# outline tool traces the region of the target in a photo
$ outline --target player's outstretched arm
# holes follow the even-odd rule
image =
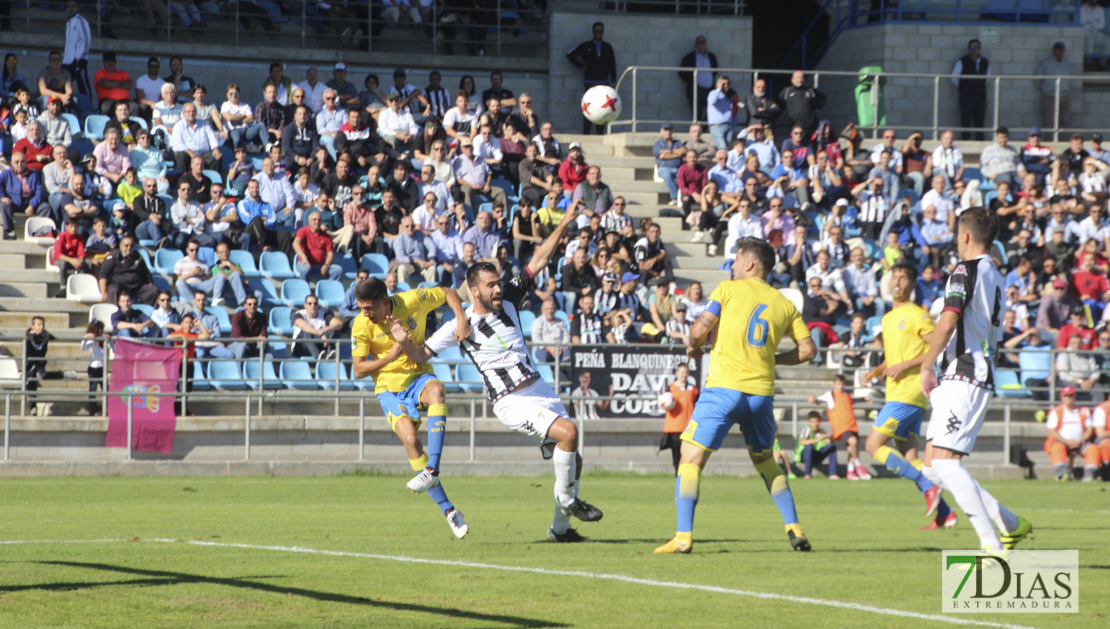
[[[922,391],[928,397],[931,392],[937,385],[937,379],[932,367],[935,363],[937,358],[947,345],[958,323],[960,314],[954,310],[944,310],[930,340],[928,349],[922,358],[922,363],[925,367],[921,370],[922,380]]]
[[[407,327],[398,319],[392,316],[388,316],[387,321],[390,325],[391,329],[391,333],[396,343],[396,347],[400,347],[403,354],[420,366],[430,358],[430,354],[423,345],[418,346],[413,343]]]
[[[686,349],[687,356],[695,360],[700,359],[704,353],[702,348],[707,342],[709,336],[717,325],[718,317],[711,312],[705,311],[700,315],[691,328],[687,350]]]
[[[799,338],[795,338],[796,347],[789,351],[775,355],[775,365],[791,366],[809,362],[813,360],[817,353],[816,345],[810,336],[806,336]]]
[[[454,314],[456,323],[455,340],[460,343],[471,335],[471,329],[461,300],[456,290],[450,287],[444,287],[445,299],[448,306]]]
[[[580,199],[569,206],[563,218],[552,232],[534,252],[531,260],[527,266],[533,277],[546,267],[557,249],[559,243],[571,224],[576,221],[580,205],[585,205]]]

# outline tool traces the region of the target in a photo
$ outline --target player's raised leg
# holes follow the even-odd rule
[[[407,483],[408,488],[415,492],[424,492],[439,484],[439,467],[445,434],[446,418],[445,389],[442,383],[437,379],[431,378],[424,385],[419,398],[421,406],[428,408],[428,441],[426,465],[419,470],[419,474]]]
[[[570,527],[571,515],[585,522],[599,521],[603,515],[598,508],[577,498],[583,459],[577,452],[578,446],[578,433],[576,425],[564,417],[558,417],[548,430],[546,437],[555,441],[552,459],[555,475],[554,495],[555,501],[555,511],[553,521],[548,533],[549,540],[559,542],[574,542],[587,540]]]
[[[913,461],[916,457],[916,449],[913,457],[907,459],[902,452],[889,445],[892,439],[897,443],[906,443],[909,437],[918,431],[924,414],[924,408],[914,405],[897,402],[887,402],[882,408],[865,443],[866,450],[878,462],[894,473],[916,484],[926,501],[926,516],[930,515],[939,510],[942,502],[941,489],[921,473],[920,468],[914,465]],[[949,511],[946,504],[943,511]],[[944,522],[948,522],[946,513]]]

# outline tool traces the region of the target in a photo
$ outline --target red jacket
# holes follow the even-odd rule
[[[1110,292],[1110,284],[1105,275],[1097,271],[1097,269],[1093,272],[1078,270],[1074,272],[1072,280],[1072,285],[1075,292],[1081,300],[1093,299],[1100,301],[1105,293]]]
[[[572,164],[569,158],[562,162],[559,168],[558,174],[563,183],[564,190],[573,191],[579,183],[585,180],[589,166],[583,162],[581,165]]]
[[[26,158],[27,168],[41,172],[48,162],[41,162],[37,160],[37,156],[41,155],[45,155],[52,158],[53,147],[48,143],[43,140],[40,146],[36,147],[26,137],[19,140],[13,147],[13,152],[23,152]]]
[[[75,258],[85,258],[85,248],[84,243],[80,236],[63,231],[56,239],[53,247],[54,259],[56,260],[63,255]]]

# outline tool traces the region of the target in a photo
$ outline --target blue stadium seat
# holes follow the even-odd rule
[[[249,388],[247,384],[243,379],[238,362],[232,361],[212,361],[208,363],[209,376],[208,380],[215,389],[220,391],[245,390]]]
[[[154,308],[150,305],[139,303],[133,303],[132,308],[140,312],[149,317],[153,314]]]
[[[173,269],[177,261],[185,256],[181,251],[174,249],[160,249],[156,251],[154,261],[154,272],[163,275],[173,276]]]
[[[316,379],[321,389],[334,391],[336,383],[336,376],[339,375],[339,388],[343,391],[355,390],[355,385],[350,379],[345,365],[338,365],[332,361],[319,361],[316,366]]]
[[[213,390],[213,387],[209,380],[206,378],[199,362],[193,361],[191,363],[193,370],[193,391],[209,391]]]
[[[1052,355],[1050,346],[1045,345],[1036,347],[1027,347],[1018,352],[1020,372],[1020,379],[1023,384],[1031,378],[1042,379],[1048,379],[1052,366]]]
[[[198,247],[197,259],[209,266],[213,266],[216,261],[215,249],[212,247]]]
[[[406,292],[412,290],[412,288],[410,284],[406,282],[398,282],[397,287],[397,292],[399,293]]]
[[[282,303],[276,287],[271,280],[263,278],[253,278],[248,281],[248,293],[253,294],[260,299],[260,305],[265,306],[276,306]]]
[[[137,123],[142,130],[149,130],[146,120],[140,117],[130,117],[130,120]]]
[[[1009,398],[1032,398],[1032,393],[1023,387],[1019,381],[1018,372],[1010,370],[997,370],[995,384],[998,397]]]
[[[263,277],[274,279],[285,279],[298,277],[291,267],[289,259],[284,253],[276,251],[269,251],[261,253],[260,260],[260,270]]]
[[[543,381],[550,385],[554,385],[555,380],[552,366],[547,364],[537,365],[537,369]]]
[[[492,202],[485,202],[478,205],[477,214],[484,212],[492,212],[492,208],[493,204]]]
[[[422,282],[418,284],[418,288],[429,289],[438,287],[438,284],[434,282]]]
[[[260,364],[258,360],[254,358],[243,360],[243,377],[248,386],[253,390],[259,390],[259,378],[262,374],[262,386],[264,390],[276,390],[282,388],[282,384],[276,372],[272,361],[266,360]]]
[[[349,253],[339,255],[335,256],[333,263],[340,265],[344,272],[344,278],[350,280],[354,280],[357,276],[358,267],[357,263]]]
[[[561,320],[566,323],[569,331],[570,321],[569,316],[561,310],[556,310],[554,315],[557,320]]]
[[[205,169],[202,172],[203,175],[208,177],[214,184],[223,184],[224,182],[223,177],[218,171]]]
[[[151,259],[148,251],[140,246],[138,249],[138,253],[140,257],[144,262],[148,270],[152,273],[154,273],[154,265]]]
[[[248,251],[244,251],[240,249],[234,249],[229,252],[229,260],[242,269],[244,277],[248,279],[255,278],[260,278],[262,275],[256,265],[253,255]]]
[[[309,362],[298,360],[282,362],[280,370],[281,378],[286,388],[297,390],[315,390],[319,389],[319,385],[312,374]]]
[[[973,179],[982,179],[981,169],[977,167],[965,166],[963,173],[963,178],[965,181],[969,181]]]
[[[479,393],[483,391],[484,387],[484,381],[478,368],[472,364],[473,363],[468,362],[456,366],[456,381],[462,391],[469,393]]]
[[[344,285],[339,281],[335,280],[321,280],[316,283],[315,293],[320,305],[326,307],[337,307],[343,304],[345,293]]]
[[[451,345],[431,359],[432,362],[444,363],[459,362],[463,360],[463,357],[461,351],[457,345]]]
[[[519,312],[519,316],[524,337],[530,339],[532,335],[532,325],[536,319],[536,315],[530,311],[524,310]]]
[[[169,281],[164,277],[155,273],[152,277],[154,286],[160,291],[164,291],[169,293],[172,295],[174,291],[171,286]]]
[[[69,113],[62,113],[61,117],[66,120],[70,128],[71,135],[74,139],[83,132],[79,121],[76,115]]]
[[[281,306],[270,308],[268,323],[268,333],[291,338],[294,328],[291,321],[292,313],[292,308]]]
[[[371,273],[388,273],[389,267],[389,261],[385,255],[376,253],[368,253],[363,256],[361,263],[361,268],[367,269]]]
[[[206,312],[215,316],[220,327],[222,334],[226,339],[229,336],[231,328],[231,323],[230,318],[225,308],[221,307],[209,306],[205,308]]]
[[[299,307],[303,306],[305,298],[312,294],[308,282],[298,279],[288,279],[283,282],[281,288],[281,302],[287,306],[300,308]]]
[[[111,120],[108,116],[97,114],[86,117],[84,124],[84,135],[86,139],[93,140],[98,142],[104,140],[104,131],[106,124]]]

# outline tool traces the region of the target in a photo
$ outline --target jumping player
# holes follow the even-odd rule
[[[462,315],[440,327],[421,349],[413,343],[404,343],[404,350],[415,362],[425,362],[457,341],[463,353],[480,369],[496,416],[507,428],[535,437],[544,457],[553,459],[555,475],[555,515],[546,537],[553,542],[580,542],[588,540],[569,527],[571,515],[585,522],[599,521],[603,515],[599,509],[577,498],[583,459],[577,454],[578,442],[577,429],[558,396],[540,376],[525,343],[518,312],[521,303],[533,286],[535,276],[545,269],[565,231],[577,219],[577,206],[571,206],[558,225],[536,250],[522,273],[503,287],[497,267],[488,262],[478,262],[467,270],[467,282],[475,301]]]
[[[993,553],[1005,553],[1033,532],[1030,522],[1013,514],[981,487],[962,464],[962,458],[972,451],[994,390],[994,360],[1001,334],[1003,299],[1003,279],[989,254],[989,248],[997,237],[998,227],[995,215],[984,207],[966,209],[960,216],[956,240],[960,260],[947,282],[942,313],[922,363],[928,367],[922,371],[922,392],[931,399],[932,413],[928,427],[923,471],[930,480],[951,492],[975,529],[983,549]],[[939,357],[941,373],[940,383],[931,367]],[[997,535],[992,522],[998,526],[1002,536]]]
[[[445,387],[433,374],[431,365],[416,363],[406,356],[391,332],[394,323],[401,323],[415,342],[423,342],[427,315],[445,302],[459,318],[464,314],[460,299],[453,288],[423,288],[389,296],[385,283],[375,277],[359,281],[355,289],[355,297],[361,312],[352,323],[352,361],[354,378],[372,377],[375,381],[375,394],[392,428],[404,445],[411,467],[419,473],[406,484],[412,492],[427,492],[437,503],[455,535],[461,539],[469,530],[461,512],[448,500],[439,478],[439,470],[446,420]],[[422,408],[428,412],[428,450],[424,453],[418,433]],[[462,325],[450,327],[461,335],[470,333],[464,317]]]
[[[921,390],[921,368],[935,324],[929,312],[910,300],[918,275],[915,266],[901,261],[891,269],[891,291],[894,306],[881,320],[885,361],[866,374],[866,381],[886,375],[886,400],[866,441],[866,450],[878,462],[894,473],[915,483],[926,500],[926,514],[937,513],[926,529],[951,528],[957,524],[957,516],[942,499],[940,489],[920,472],[924,464],[918,456],[916,442],[919,438],[927,401]],[[897,450],[888,445],[893,438]]]
[[[718,450],[732,425],[739,424],[752,460],[783,517],[788,538],[794,550],[809,551],[811,547],[800,526],[786,475],[773,458],[776,427],[773,415],[775,365],[796,365],[813,360],[817,349],[795,305],[765,281],[775,262],[775,253],[769,242],[747,236],[737,242],[738,252],[732,267],[733,280],[721,283],[710,296],[708,305],[691,329],[687,354],[693,360],[701,359],[703,346],[715,328],[717,333],[711,352],[711,364],[705,388],[695,406],[694,414],[682,436],[681,456],[676,488],[677,530],[673,539],[653,551],[657,554],[691,553],[693,519],[699,496],[700,475],[712,452]],[[775,354],[783,335],[792,336],[797,346],[788,352]]]

